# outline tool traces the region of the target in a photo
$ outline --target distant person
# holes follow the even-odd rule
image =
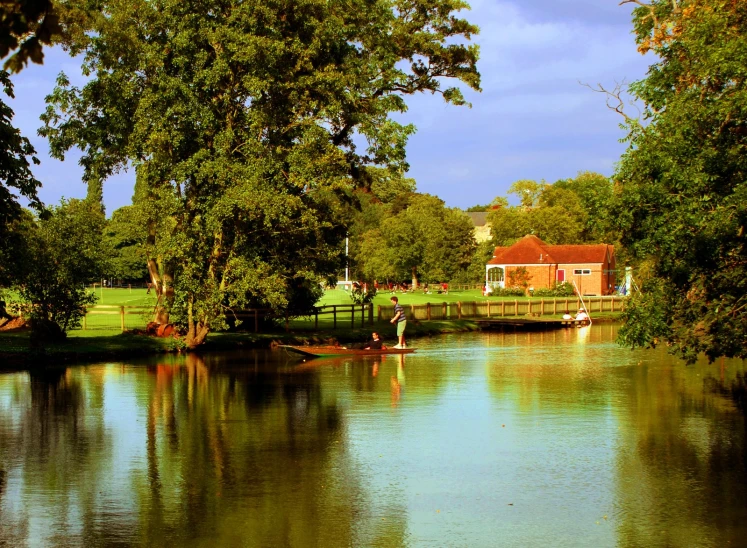
[[[443,293],[448,294],[448,283],[444,282],[443,284],[442,282],[442,289]]]
[[[394,315],[390,322],[397,325],[398,344],[392,348],[399,349],[406,348],[405,339],[406,317],[404,307],[398,303],[398,299],[396,296],[392,296],[390,300],[394,305]]]
[[[562,317],[563,320],[571,320],[574,318],[569,314],[570,313],[566,310]]]
[[[576,321],[586,321],[590,320],[588,315],[583,308],[579,308],[578,312],[575,318]]]

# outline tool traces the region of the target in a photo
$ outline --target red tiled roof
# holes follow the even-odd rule
[[[542,264],[600,264],[605,262],[607,252],[613,253],[613,247],[607,244],[581,245],[548,245],[534,235],[528,235],[509,247],[497,247],[494,252],[494,256],[487,264],[535,265]]]

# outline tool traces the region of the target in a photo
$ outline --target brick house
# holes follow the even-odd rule
[[[580,293],[584,295],[607,295],[613,293],[615,288],[615,263],[614,246],[606,244],[580,245],[548,245],[534,235],[528,235],[509,247],[496,247],[493,257],[486,265],[486,285],[493,287],[505,287],[506,279],[511,271],[523,266],[530,274],[530,287],[536,289],[553,287],[556,282],[575,282]]]

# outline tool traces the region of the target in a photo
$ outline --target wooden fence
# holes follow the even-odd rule
[[[357,326],[373,325],[374,317],[374,307],[370,303],[362,305],[351,304],[347,305],[330,305],[315,307],[313,311],[305,314],[290,313],[286,316],[279,316],[269,309],[253,309],[239,310],[226,314],[226,319],[230,324],[239,320],[244,328],[259,333],[261,324],[269,320],[282,321],[287,331],[292,327],[310,327],[310,323],[313,319],[314,329],[348,327],[353,328]],[[119,330],[123,331],[145,328],[154,315],[154,307],[105,305],[95,305],[87,308],[81,326],[82,330]]]
[[[544,315],[559,315],[568,310],[572,315],[581,305],[581,300],[577,298],[502,299],[473,302],[449,302],[404,305],[409,319],[422,320],[453,320],[467,318],[483,318],[509,316]],[[353,304],[320,306],[305,314],[291,313],[284,317],[278,316],[270,309],[256,309],[238,310],[225,315],[230,324],[236,320],[242,322],[242,327],[250,331],[259,332],[263,324],[270,320],[283,323],[286,330],[300,328],[313,329],[333,329],[372,326],[374,322],[374,307],[371,303],[360,305]],[[144,329],[153,316],[153,308],[140,306],[95,305],[87,308],[81,327],[85,330],[105,329],[126,331],[136,329]],[[619,312],[624,309],[625,297],[610,296],[606,297],[585,297],[584,303],[591,314],[602,312]],[[378,305],[377,320],[383,321],[393,318],[393,305]]]
[[[538,316],[563,314],[567,311],[573,315],[581,306],[580,298],[546,298],[523,300],[515,300],[505,299],[492,301],[437,303],[432,303],[405,305],[408,319],[425,320],[453,320],[467,318],[488,318],[493,317],[534,315]],[[616,296],[606,297],[587,297],[583,299],[589,313],[612,312],[619,312],[623,310],[626,297]],[[390,320],[394,314],[394,307],[387,305],[378,305],[378,321]]]

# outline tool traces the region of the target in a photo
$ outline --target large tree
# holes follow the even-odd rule
[[[521,204],[517,206],[508,206],[508,200],[498,197],[488,214],[494,244],[500,246],[509,246],[527,234],[534,234],[546,242],[553,244],[567,244],[598,243],[610,241],[611,236],[605,222],[607,218],[606,212],[611,194],[611,184],[609,179],[599,174],[582,171],[575,179],[560,180],[551,185],[528,180],[514,182],[507,193],[517,195]]]
[[[220,325],[226,309],[251,303],[291,311],[310,305],[315,297],[320,276],[334,276],[343,262],[340,243],[346,234],[343,202],[353,189],[370,185],[369,167],[380,166],[406,172],[405,143],[414,128],[393,122],[389,114],[406,110],[405,96],[420,92],[440,93],[448,103],[466,104],[458,87],[441,87],[450,78],[478,90],[477,47],[464,44],[478,29],[456,15],[468,5],[462,0],[227,0],[219,3],[194,0],[119,1],[102,3],[102,14],[85,40],[78,44],[85,54],[84,71],[92,77],[83,89],[72,87],[62,75],[44,119],[53,154],[59,157],[76,145],[84,151],[82,160],[86,180],[94,187],[116,170],[133,163],[137,171],[136,205],[147,228],[151,275],[164,296],[173,287],[172,315],[186,325],[188,345],[201,344],[210,329]]]
[[[473,225],[468,216],[458,209],[446,207],[443,201],[436,197],[425,194],[411,194],[406,206],[395,214],[385,217],[379,226],[363,234],[358,260],[364,275],[369,279],[390,279],[401,280],[411,276],[414,288],[421,281],[432,282],[450,280],[466,270],[470,265],[476,246],[473,235]]]
[[[29,140],[21,135],[20,131],[12,125],[13,111],[6,103],[0,100],[0,286],[7,285],[18,276],[15,257],[22,238],[15,230],[17,222],[22,218],[22,208],[19,202],[20,197],[25,198],[33,208],[38,210],[42,207],[37,196],[37,190],[40,184],[31,171],[31,163],[38,164],[34,149]],[[0,71],[0,86],[6,96],[13,98],[13,88],[7,72]]]
[[[615,175],[617,205],[611,214],[635,263],[640,289],[627,309],[622,340],[631,345],[651,346],[666,342],[674,352],[692,361],[703,351],[711,360],[719,356],[747,357],[747,250],[745,246],[747,213],[747,3],[730,0],[653,0],[649,5],[638,4],[632,15],[640,52],[652,51],[657,57],[644,79],[630,86],[633,94],[644,106],[644,121],[627,118],[630,145]]]

